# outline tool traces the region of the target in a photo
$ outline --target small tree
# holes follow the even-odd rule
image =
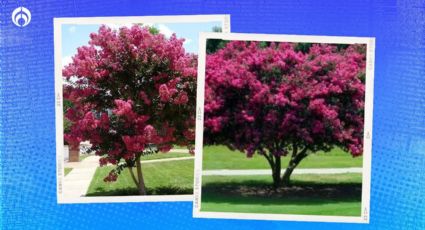
[[[245,152],[250,158],[255,152],[265,157],[271,167],[274,186],[289,185],[291,173],[305,157],[320,150],[329,151],[335,146],[339,146],[354,156],[362,155],[362,149],[365,78],[365,45],[353,45],[343,48],[334,45],[316,44],[302,45],[298,44],[233,41],[215,53],[207,55],[206,66],[204,137],[205,144],[224,144],[230,148]],[[281,157],[289,156],[290,160],[285,172],[281,178]]]
[[[64,85],[64,98],[72,102],[73,106],[67,110],[65,115],[72,123],[69,132],[65,134],[66,141],[72,145],[76,145],[83,141],[88,140],[92,145],[91,150],[100,156],[100,165],[112,164],[117,166],[104,180],[108,182],[115,181],[122,170],[128,168],[132,178],[142,196],[146,194],[140,157],[146,154],[151,154],[158,151],[167,152],[172,148],[172,144],[185,145],[193,154],[192,146],[194,138],[196,78],[196,56],[186,53],[183,47],[184,39],[178,39],[173,34],[169,39],[148,27],[136,25],[130,28],[123,27],[118,30],[113,30],[105,26],[100,27],[98,33],[91,33],[89,45],[80,47],[71,64],[64,68],[63,73],[69,84]],[[136,175],[132,170],[136,167]]]

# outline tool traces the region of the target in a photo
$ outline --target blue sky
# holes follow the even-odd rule
[[[184,44],[184,47],[188,52],[197,53],[198,45],[198,32],[211,32],[214,26],[221,26],[221,21],[215,22],[189,23],[163,23],[153,24],[151,25],[161,30],[159,31],[168,37],[175,32],[178,38],[185,38],[186,40]],[[101,24],[86,25],[70,24],[62,25],[62,62],[64,65],[69,63],[71,61],[71,57],[75,55],[77,48],[84,45],[87,45],[89,40],[89,34],[93,32],[97,32]],[[106,24],[113,28],[118,28],[123,25],[112,24]],[[131,23],[124,25],[125,26],[131,26]]]

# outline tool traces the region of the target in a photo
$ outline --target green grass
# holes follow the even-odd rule
[[[269,169],[270,167],[267,161],[263,156],[256,154],[251,158],[247,158],[245,154],[239,151],[233,151],[224,146],[207,146],[203,148],[203,170],[214,169]],[[357,167],[362,167],[363,157],[357,157],[353,158],[349,153],[345,152],[339,148],[335,148],[328,153],[320,152],[307,156],[298,166],[298,168],[334,168]],[[286,168],[289,160],[289,156],[282,158],[282,168]]]
[[[71,172],[73,168],[64,168],[65,172],[65,176]]]
[[[180,161],[161,162],[151,163],[142,163],[142,171],[144,175],[145,183],[148,195],[161,195],[184,194],[193,194],[193,174],[194,160],[182,160]],[[103,180],[114,167],[112,166],[106,166],[102,167],[98,167],[92,180],[87,192],[86,196],[111,196],[138,195],[136,186],[132,180],[128,169],[125,169],[119,176],[117,181],[108,183],[104,182]]]
[[[326,175],[308,174],[306,175],[293,175],[292,180],[293,186],[289,188],[282,188],[275,190],[271,188],[272,181],[271,176],[203,176],[202,187],[201,211],[218,212],[257,213],[282,214],[317,215],[344,216],[360,216],[361,212],[361,174],[330,174]]]

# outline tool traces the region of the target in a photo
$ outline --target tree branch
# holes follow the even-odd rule
[[[129,170],[131,176],[133,180],[133,181],[136,185],[137,187],[139,184],[139,183],[136,178],[132,169],[132,167],[127,167]]]
[[[296,145],[296,143],[294,141],[293,148],[294,148],[293,151],[291,159],[287,168],[285,171],[284,175],[282,177],[282,182],[285,186],[289,186],[290,181],[290,177],[292,173],[297,166],[301,161],[303,159],[308,155],[306,154],[308,147],[306,146],[299,152],[297,152],[298,148]]]
[[[290,164],[290,166],[295,159],[298,154],[298,146],[296,145],[296,141],[293,141],[293,149],[291,157]]]
[[[307,152],[308,147],[306,146],[305,145],[304,149],[303,149],[298,153],[296,155],[294,159],[295,166],[297,166],[301,160],[307,156],[306,152]]]
[[[274,165],[273,157],[272,156],[268,156],[266,153],[262,155],[267,159],[267,160],[272,168]]]

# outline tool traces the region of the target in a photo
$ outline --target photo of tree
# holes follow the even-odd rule
[[[206,48],[205,83],[201,211],[210,212],[289,214],[339,216],[361,216],[361,211],[365,94],[366,44],[339,44],[272,42],[207,39]]]
[[[202,31],[221,31],[221,21],[195,23],[159,23],[155,24],[131,23],[123,25],[67,25],[62,28],[64,34],[70,34],[70,37],[63,36],[63,54],[62,58],[64,139],[65,146],[68,150],[68,157],[65,161],[64,192],[65,197],[96,196],[159,195],[191,195],[193,188],[193,147],[194,143],[197,66],[197,32]]]

